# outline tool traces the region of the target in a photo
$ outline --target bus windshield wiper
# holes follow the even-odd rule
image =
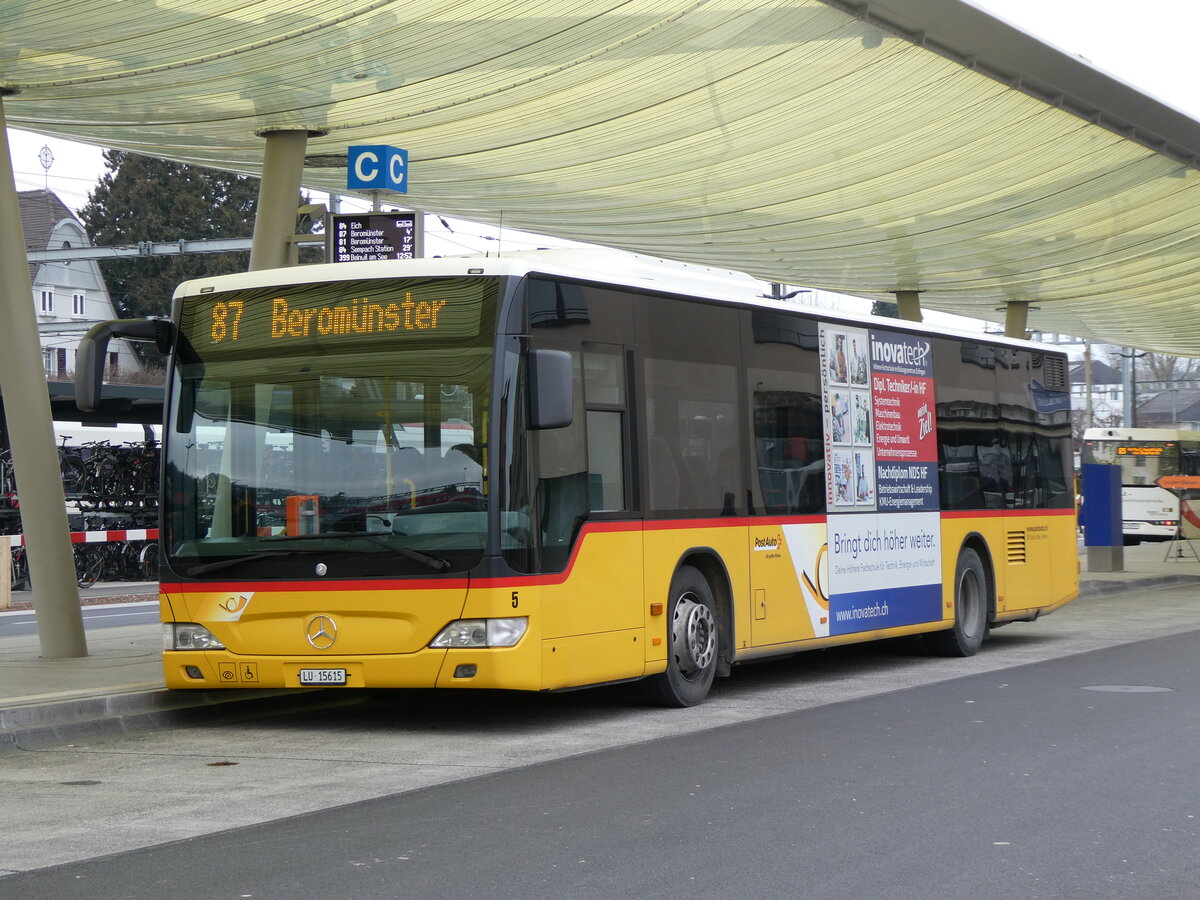
[[[196,566],[188,570],[187,575],[193,576],[228,568],[243,563],[287,554],[287,551],[278,550],[276,551],[266,551],[214,561]]]
[[[327,532],[305,535],[281,535],[265,537],[260,540],[275,542],[285,542],[316,539],[367,539],[391,551],[438,571],[442,571],[451,568],[451,563],[444,559],[436,557],[408,548],[395,546],[384,540],[381,534],[376,532],[358,531],[354,532]],[[338,548],[340,552],[350,552],[343,548]]]

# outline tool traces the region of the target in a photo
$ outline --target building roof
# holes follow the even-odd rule
[[[1091,364],[1091,382],[1093,386],[1123,384],[1123,379],[1122,373],[1116,369],[1101,361],[1093,360]],[[1071,385],[1087,384],[1087,374],[1084,362],[1074,362],[1069,369],[1069,377]]]
[[[1171,353],[1200,354],[1200,122],[961,0],[743,0],[611,3],[604,0],[518,0],[502,5],[332,0],[199,0],[147,3],[75,0],[67,17],[38,4],[0,3],[0,83],[18,92],[2,101],[10,126],[254,175],[262,169],[264,131],[309,130],[306,187],[346,192],[346,146],[392,144],[409,150],[407,206],[740,271],[775,281],[887,299],[896,291],[920,291],[922,306],[1002,322],[1009,301],[1031,302],[1029,328]]]
[[[1159,391],[1153,396],[1138,405],[1138,415],[1140,420],[1144,415],[1162,415],[1178,414],[1179,419],[1183,420],[1185,413],[1191,413],[1194,407],[1200,406],[1200,388],[1175,388]]]
[[[18,191],[19,207],[26,251],[51,249],[48,246],[55,227],[66,217],[78,222],[77,218],[55,193],[45,190]],[[30,277],[33,281],[40,264],[30,264]]]
[[[46,190],[18,191],[18,197],[26,250],[46,250],[55,226],[66,217],[78,222],[77,216],[54,193]]]

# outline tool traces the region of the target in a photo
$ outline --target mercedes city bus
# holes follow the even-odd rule
[[[651,698],[666,705],[693,705],[738,664],[812,648],[918,634],[938,653],[970,656],[995,626],[1038,618],[1076,597],[1078,577],[1066,359],[1048,348],[992,335],[951,333],[909,321],[834,314],[761,298],[762,284],[744,276],[615,252],[555,251],[501,256],[319,265],[197,279],[178,287],[171,319],[100,324],[80,344],[78,393],[83,407],[96,404],[109,336],[153,338],[170,354],[162,475],[161,590],[166,685],[174,689],[340,686],[554,690],[642,679]]]

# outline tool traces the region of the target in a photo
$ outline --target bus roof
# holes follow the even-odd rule
[[[881,318],[865,314],[826,310],[771,298],[763,293],[766,283],[747,274],[698,264],[673,261],[605,247],[583,247],[524,251],[496,254],[317,264],[214,276],[182,282],[175,291],[175,299],[216,291],[233,291],[276,286],[367,279],[477,275],[494,277],[527,275],[532,273],[779,310],[808,312],[833,320],[879,328]],[[1059,352],[1042,344],[994,333],[972,332],[898,319],[886,319],[887,326],[935,335],[943,335],[1051,353]]]
[[[1200,441],[1200,431],[1182,429],[1166,428],[1096,427],[1085,429],[1083,437],[1085,441],[1094,440],[1107,441],[1155,441],[1159,442],[1177,440]]]

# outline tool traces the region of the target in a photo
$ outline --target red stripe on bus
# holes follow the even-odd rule
[[[161,583],[160,588],[164,594],[264,591],[316,592],[334,589],[346,591],[412,590],[466,590],[469,585],[481,588],[500,588],[530,586],[552,586],[564,583],[569,579],[589,535],[640,531],[703,530],[755,527],[777,527],[792,524],[823,524],[827,517],[823,515],[734,517],[658,520],[651,522],[632,520],[592,522],[583,526],[564,570],[560,572],[470,579],[465,576],[443,579],[415,579],[277,581]],[[946,519],[1051,516],[1074,515],[1074,509],[1026,511],[1006,510],[945,511],[940,515]]]
[[[1011,509],[972,510],[964,511],[941,511],[941,518],[948,519],[1016,517],[1074,516],[1076,511],[1072,508],[1063,509],[1045,509],[1033,510]]]

